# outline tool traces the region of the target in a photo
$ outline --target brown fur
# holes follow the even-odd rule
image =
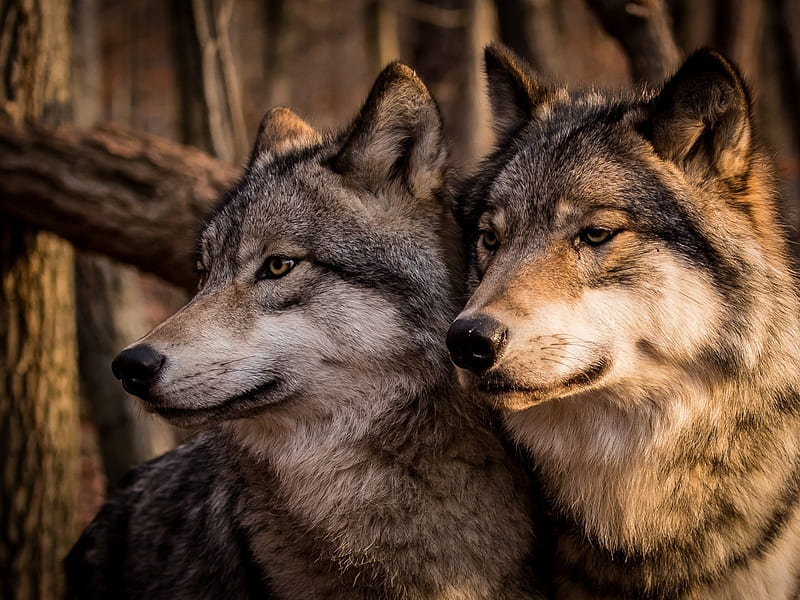
[[[458,209],[472,256],[474,293],[447,338],[465,385],[482,390],[486,401],[504,410],[507,429],[530,453],[553,523],[557,598],[704,599],[790,599],[800,595],[800,305],[776,211],[772,167],[756,140],[747,90],[734,66],[713,51],[697,52],[663,88],[634,96],[548,91],[511,52],[495,47],[487,49],[487,67],[494,96],[499,134],[508,138],[469,184]],[[480,243],[487,229],[502,242],[490,250]],[[597,245],[587,241],[599,228],[612,234]]]

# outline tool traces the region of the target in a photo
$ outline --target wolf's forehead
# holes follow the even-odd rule
[[[599,207],[626,209],[630,199],[630,189],[635,188],[638,176],[624,165],[624,161],[607,146],[600,136],[590,135],[583,136],[577,135],[563,135],[560,140],[543,137],[534,138],[509,161],[495,179],[490,188],[487,200],[488,210],[503,210],[511,222],[548,224],[567,211],[577,213]]]
[[[246,257],[262,254],[315,254],[321,240],[336,240],[336,244],[353,243],[360,230],[357,200],[329,173],[321,172],[311,178],[286,172],[277,177],[262,176],[251,181],[246,180],[206,227],[201,236],[201,252],[207,256],[241,261]]]
[[[301,245],[306,239],[312,239],[328,226],[330,220],[327,216],[331,210],[346,211],[341,201],[323,181],[308,181],[295,176],[273,177],[264,176],[256,181],[245,181],[231,198],[223,205],[201,234],[201,247],[204,252],[221,255],[235,253],[242,246],[267,245],[272,241],[280,241],[285,244]]]

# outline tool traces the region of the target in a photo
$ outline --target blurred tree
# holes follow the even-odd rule
[[[79,251],[76,255],[76,298],[80,383],[81,395],[91,414],[90,422],[95,425],[107,485],[112,486],[133,466],[160,454],[174,446],[174,437],[169,425],[143,412],[134,398],[126,394],[111,372],[110,363],[119,350],[146,332],[149,327],[145,314],[145,305],[138,273],[133,268],[116,263],[103,256]],[[73,40],[72,83],[74,111],[73,122],[80,127],[91,127],[100,120],[102,113],[100,93],[99,0],[73,0]],[[84,429],[82,456],[84,461],[91,456],[88,432]]]
[[[75,538],[78,474],[78,414],[74,296],[73,281],[73,253],[69,244],[49,233],[33,230],[4,215],[0,220],[0,349],[0,457],[3,475],[0,491],[0,598],[34,600],[60,598],[62,590],[61,561]],[[70,16],[68,0],[5,0],[0,11],[0,71],[4,74],[0,88],[0,117],[15,124],[38,123],[51,127],[65,121],[70,113]]]
[[[184,141],[203,149],[224,160],[233,163],[242,162],[249,150],[249,138],[245,123],[242,99],[242,89],[231,44],[231,20],[234,4],[233,0],[180,0],[172,4],[172,17],[176,28],[175,35],[180,63],[182,107]],[[257,34],[250,23],[249,35]]]
[[[560,34],[555,0],[494,0],[498,16],[499,38],[521,56],[527,59],[536,70],[551,79],[563,79],[565,67],[563,63],[564,53],[558,51]]]
[[[602,24],[611,35],[618,39],[628,56],[635,81],[657,86],[680,65],[681,55],[675,41],[670,14],[664,0],[587,0]]]
[[[477,0],[419,0],[398,4],[409,25],[406,36],[408,62],[413,65],[438,101],[443,115],[445,133],[450,142],[452,158],[457,166],[463,167],[471,163],[479,153],[482,140],[479,136],[480,128],[474,125],[465,127],[465,123],[477,124],[480,88],[479,79],[479,66],[480,54],[474,40],[476,24],[475,20]]]

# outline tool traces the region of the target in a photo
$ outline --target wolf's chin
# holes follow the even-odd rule
[[[215,405],[199,407],[183,407],[165,404],[144,403],[146,409],[159,415],[173,425],[185,428],[202,426],[209,423],[242,418],[253,416],[272,406],[282,403],[281,397],[268,402],[269,395],[273,395],[280,382],[280,378],[274,378],[244,392],[230,397]]]
[[[490,371],[482,375],[460,374],[459,379],[462,387],[475,389],[491,406],[504,410],[523,410],[535,405],[584,393],[598,387],[611,368],[611,359],[600,358],[581,371],[563,380],[551,384],[533,385],[497,371]]]

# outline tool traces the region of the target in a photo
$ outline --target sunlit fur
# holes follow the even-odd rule
[[[336,136],[321,136],[287,109],[272,110],[265,118],[247,171],[203,229],[197,255],[203,285],[187,306],[140,340],[167,358],[145,397],[145,406],[176,424],[208,428],[180,448],[137,470],[110,499],[69,558],[75,597],[208,598],[345,599],[501,599],[538,598],[529,556],[534,544],[525,472],[511,461],[491,427],[490,413],[457,385],[442,339],[456,311],[461,261],[450,205],[446,156],[438,111],[425,86],[408,67],[394,63],[381,74],[359,116],[347,130]],[[263,277],[260,270],[271,255],[291,258],[294,267],[278,278]]]
[[[800,564],[800,306],[778,219],[771,165],[754,136],[748,93],[734,67],[713,51],[697,52],[662,89],[629,94],[567,92],[541,85],[522,62],[500,46],[487,49],[487,66],[499,145],[466,187],[457,209],[470,255],[472,296],[460,316],[490,315],[507,327],[507,345],[486,372],[459,372],[465,387],[485,390],[484,400],[504,411],[507,430],[528,451],[552,520],[555,581],[559,598],[702,599],[797,599]],[[589,227],[616,232],[607,242],[593,247],[580,236]],[[492,230],[501,242],[491,251],[479,244],[480,231]]]

